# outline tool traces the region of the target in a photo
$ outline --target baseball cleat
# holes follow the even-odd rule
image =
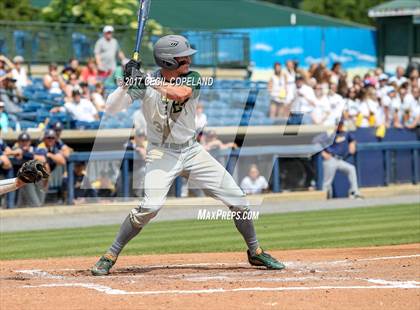
[[[107,253],[108,254],[103,255],[93,267],[91,270],[92,275],[97,276],[101,276],[108,275],[110,270],[113,266],[115,263],[117,258],[111,254]]]
[[[278,261],[273,257],[259,248],[258,250],[257,248],[257,252],[255,255],[251,256],[251,254],[248,249],[247,254],[249,263],[254,266],[264,266],[268,269],[272,269],[277,270],[285,269],[286,267],[284,264]]]

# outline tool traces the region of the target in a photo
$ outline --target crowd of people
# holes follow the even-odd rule
[[[117,79],[122,77],[122,67],[128,60],[120,49],[118,42],[113,36],[113,26],[104,26],[103,35],[95,44],[94,57],[88,59],[86,65],[82,66],[76,58],[72,58],[60,70],[58,65],[54,63],[49,64],[47,73],[42,77],[42,85],[46,93],[59,96],[64,98],[64,105],[52,108],[49,113],[67,112],[76,122],[89,123],[99,120],[99,116],[105,109],[105,87],[115,87]],[[10,119],[17,122],[19,113],[23,111],[22,106],[29,98],[24,97],[24,89],[32,83],[23,65],[24,61],[23,56],[17,56],[10,60],[5,55],[0,55],[0,101],[4,103],[3,112],[5,112],[6,121],[2,127],[5,132],[8,127],[6,122]]]
[[[307,70],[301,69],[294,61],[288,60],[284,67],[279,63],[274,63],[274,73],[267,84],[271,99],[268,114],[271,119],[287,119],[290,124],[336,125],[344,123],[349,130],[361,127],[376,127],[378,136],[383,136],[388,127],[414,129],[420,125],[420,84],[419,71],[415,67],[408,69],[397,67],[394,76],[389,76],[379,68],[370,71],[362,76],[356,75],[350,78],[340,63],[334,63],[331,68],[321,63],[311,65]],[[51,108],[48,112],[52,114],[66,113],[79,123],[90,123],[98,121],[105,110],[105,87],[116,87],[116,81],[123,76],[123,65],[128,61],[119,46],[118,42],[113,36],[113,28],[107,25],[103,30],[103,35],[96,43],[93,57],[89,59],[84,67],[73,57],[60,70],[57,64],[51,63],[42,79],[43,92],[64,98],[64,104]],[[66,160],[73,150],[60,139],[63,123],[48,124],[48,120],[42,127],[46,128],[40,141],[33,140],[27,131],[21,132],[16,142],[8,146],[0,140],[0,167],[4,174],[11,170],[16,172],[23,163],[31,159],[37,159],[47,164],[50,173],[60,166],[65,166]],[[9,119],[16,122],[25,100],[24,91],[32,83],[25,68],[23,57],[17,56],[10,60],[5,55],[0,55],[0,127],[3,133],[7,131]],[[107,172],[101,173],[96,180],[89,180],[86,174],[86,164],[81,162],[75,165],[74,172],[75,201],[84,201],[84,197],[113,196],[117,195],[119,185],[113,185]],[[220,140],[214,130],[206,130],[207,122],[204,106],[201,102],[196,107],[196,122],[198,141],[209,151],[237,148],[236,143],[225,143]],[[142,162],[146,160],[147,137],[147,125],[140,109],[133,114],[135,134],[132,140],[125,145],[127,149],[135,151]],[[48,186],[48,180],[39,185],[31,184],[19,190],[17,201],[18,205],[38,206],[43,204]],[[250,165],[248,175],[241,181],[241,186],[245,192],[251,194],[265,192],[268,188],[268,181],[260,174],[257,165]],[[130,194],[141,195],[141,184],[132,184],[134,189]],[[144,175],[144,165],[140,164],[136,169],[136,175]],[[66,172],[63,167],[63,193],[67,185]],[[326,152],[325,157],[339,158],[333,151]]]
[[[268,84],[271,100],[269,112],[269,117],[273,119],[282,118],[288,118],[293,123],[328,125],[337,125],[339,120],[343,118],[348,128],[375,127],[383,131],[388,127],[415,129],[420,123],[420,81],[418,69],[414,67],[406,70],[400,66],[396,67],[395,75],[389,77],[380,67],[370,71],[361,76],[357,75],[350,78],[340,63],[334,63],[330,69],[323,64],[313,64],[306,70],[300,69],[294,61],[287,61],[284,69],[280,63],[274,63],[274,73]]]

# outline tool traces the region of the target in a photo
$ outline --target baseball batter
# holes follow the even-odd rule
[[[123,248],[132,238],[136,236],[149,221],[156,216],[166,199],[168,191],[176,177],[180,175],[188,175],[190,183],[204,190],[209,195],[223,202],[231,210],[241,215],[234,219],[235,224],[248,246],[248,260],[251,265],[264,266],[270,269],[283,269],[285,266],[260,248],[252,220],[247,219],[248,203],[244,193],[223,166],[196,142],[195,107],[198,102],[200,86],[200,74],[190,70],[191,56],[196,53],[184,36],[168,35],[159,39],[154,46],[154,59],[160,69],[153,74],[153,78],[164,83],[157,83],[153,86],[148,86],[146,77],[140,70],[140,63],[132,60],[126,65],[124,73],[124,84],[116,89],[107,99],[108,112],[116,112],[132,103],[135,99],[141,99],[143,112],[147,123],[148,146],[146,159],[145,188],[144,198],[138,207],[133,209],[122,224],[113,244],[92,268],[92,275],[107,275],[114,264]],[[131,82],[139,79],[143,82],[132,87]]]

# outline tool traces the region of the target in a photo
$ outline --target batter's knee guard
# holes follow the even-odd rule
[[[140,205],[139,207],[135,208],[132,209],[130,213],[130,220],[133,226],[138,228],[142,228],[143,227],[153,218],[157,215],[162,206],[160,205],[151,205],[147,204],[143,201]]]

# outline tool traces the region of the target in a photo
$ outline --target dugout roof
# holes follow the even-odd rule
[[[403,16],[420,15],[420,0],[394,0],[378,5],[374,7],[369,10],[369,17],[378,17],[399,16]]]
[[[159,0],[152,1],[151,8],[151,17],[164,26],[174,29],[209,30],[213,30],[235,28],[253,28],[287,26],[306,26],[357,27],[368,27],[368,26],[308,12],[266,2],[254,0]]]

